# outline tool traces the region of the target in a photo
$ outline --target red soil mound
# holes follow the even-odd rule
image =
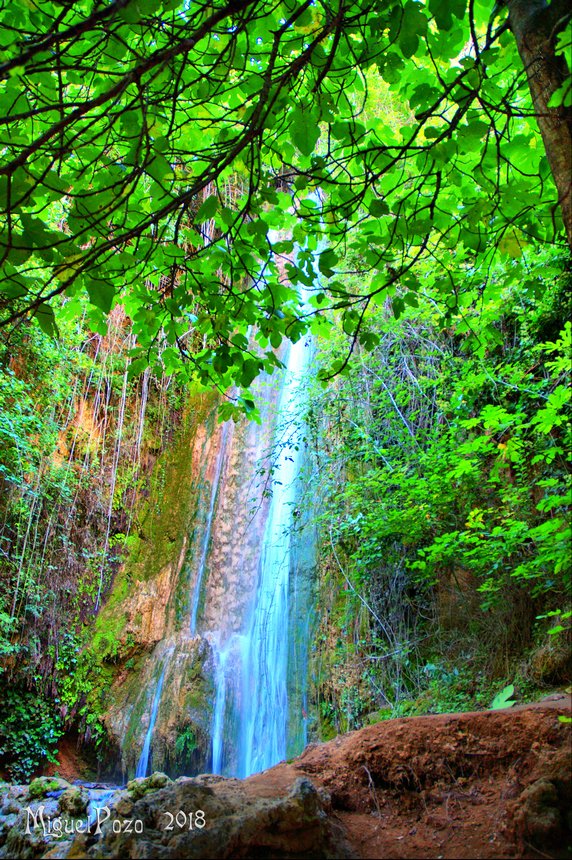
[[[307,775],[316,785],[324,787],[332,798],[332,815],[337,818],[358,858],[448,858],[569,857],[572,840],[571,726],[558,720],[559,713],[569,714],[569,696],[555,700],[512,710],[428,716],[394,720],[367,727],[324,744],[310,746],[301,757],[246,780],[255,795],[275,796],[290,785],[296,776]]]

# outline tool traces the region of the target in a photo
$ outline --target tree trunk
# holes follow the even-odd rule
[[[554,50],[556,35],[566,23],[570,13],[568,3],[561,0],[553,0],[550,6],[543,0],[507,0],[510,27],[515,38],[520,56],[526,72],[536,115],[549,163],[558,193],[558,198],[569,243],[572,249],[572,109],[563,107],[547,108],[552,95],[563,83],[569,73],[565,60],[555,55]]]

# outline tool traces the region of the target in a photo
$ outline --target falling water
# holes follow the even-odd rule
[[[262,545],[258,590],[246,638],[246,650],[243,668],[243,704],[241,716],[240,775],[246,776],[271,766],[286,756],[288,701],[287,693],[289,608],[288,600],[291,553],[291,527],[295,517],[296,481],[299,469],[300,450],[296,440],[291,437],[299,407],[301,377],[309,350],[302,339],[291,346],[288,358],[286,374],[279,407],[279,421],[286,434],[290,433],[280,452],[273,476],[274,490]]]
[[[286,756],[288,725],[289,588],[290,568],[292,563],[291,530],[294,521],[300,453],[295,431],[299,408],[301,377],[310,351],[301,339],[290,347],[279,405],[278,428],[283,437],[278,444],[278,454],[273,473],[273,491],[260,550],[257,589],[241,631],[232,633],[225,642],[220,630],[207,634],[213,654],[215,694],[212,727],[212,765],[214,773],[233,773],[242,777],[269,767]]]
[[[240,682],[240,673],[235,671],[237,662],[240,666],[241,647],[244,637],[233,634],[223,647],[219,647],[218,637],[216,634],[209,637],[215,661],[215,673],[214,680],[216,693],[214,705],[212,727],[212,772],[218,774],[223,773],[227,765],[225,750],[225,727],[227,714],[232,711],[232,705],[236,698],[237,686]]]
[[[152,738],[160,702],[165,675],[168,664],[168,656],[164,660],[156,690],[153,700],[148,729],[145,738],[143,747],[136,769],[136,777],[143,777],[147,776]]]
[[[213,651],[215,655],[215,684],[216,692],[213,717],[212,742],[212,769],[213,773],[218,774],[222,773],[223,762],[224,724],[224,719],[226,704],[227,685],[226,682],[226,666],[228,653],[228,649],[217,650],[213,645]]]
[[[197,623],[197,614],[203,580],[207,559],[219,486],[222,472],[230,422],[225,422],[221,432],[220,446],[216,462],[211,489],[211,493],[197,570],[191,605],[191,616],[190,629],[191,635],[195,635]]]

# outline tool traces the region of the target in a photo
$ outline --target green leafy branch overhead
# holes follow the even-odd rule
[[[233,383],[246,388],[258,373],[279,363],[273,352],[285,337],[296,341],[311,326],[323,327],[327,308],[342,308],[349,353],[359,340],[368,349],[373,345],[363,325],[370,303],[400,287],[414,298],[419,289],[419,264],[432,259],[431,277],[448,310],[456,308],[466,282],[486,284],[494,255],[517,258],[526,242],[555,242],[572,235],[569,180],[570,107],[559,94],[569,77],[562,51],[569,14],[564,4],[510,0],[502,8],[483,0],[378,3],[370,0],[340,0],[334,7],[316,0],[195,2],[117,0],[106,4],[45,2],[2,5],[0,47],[0,206],[4,214],[0,236],[0,324],[12,327],[32,314],[47,332],[55,331],[56,314],[81,315],[88,299],[88,324],[100,332],[114,303],[121,302],[132,320],[137,341],[132,372],[155,365],[223,387]],[[344,275],[348,251],[359,276],[348,289]],[[254,325],[261,350],[249,351],[249,333]],[[542,58],[542,102],[535,84]],[[300,288],[310,291],[310,303],[302,303]]]

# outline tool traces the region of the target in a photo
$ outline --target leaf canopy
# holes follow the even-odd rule
[[[87,296],[89,325],[100,331],[114,303],[121,302],[134,323],[136,367],[162,365],[207,384],[248,386],[257,373],[279,364],[273,350],[285,337],[296,340],[331,307],[342,308],[350,348],[357,342],[369,304],[405,285],[409,298],[392,298],[396,317],[422,287],[418,267],[432,259],[431,280],[447,314],[457,308],[464,288],[486,283],[494,255],[514,260],[514,277],[519,277],[520,251],[527,242],[558,242],[562,227],[554,205],[555,194],[517,48],[503,12],[491,3],[342,0],[333,7],[319,0],[216,0],[206,3],[116,1],[92,5],[84,0],[73,4],[50,2],[3,5],[0,74],[0,201],[4,214],[0,236],[0,304],[3,326],[31,313],[45,331],[55,332],[58,315],[78,313],[77,297]],[[339,281],[348,265],[360,274],[359,287],[346,290]],[[253,325],[259,330],[262,355],[248,354],[248,333]],[[302,290],[321,299],[304,305]]]

